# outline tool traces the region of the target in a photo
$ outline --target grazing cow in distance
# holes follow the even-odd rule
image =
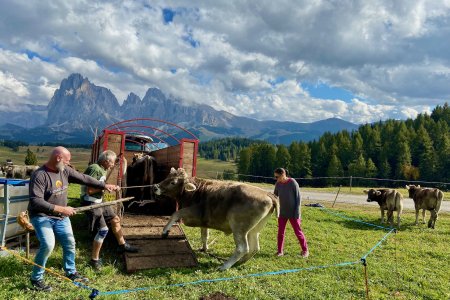
[[[421,188],[419,184],[418,186],[412,185],[406,185],[406,190],[407,188],[409,194],[409,198],[412,198],[414,202],[416,213],[416,220],[415,224],[418,225],[419,209],[430,210],[431,215],[428,223],[428,228],[435,228],[435,225],[443,198],[443,192],[436,188]]]
[[[8,178],[12,178],[23,179],[30,178],[32,173],[39,168],[39,166],[27,165],[8,165],[4,167],[5,177]]]
[[[219,230],[227,234],[232,233],[236,246],[233,255],[219,268],[224,271],[237,263],[245,263],[259,251],[259,234],[269,219],[274,210],[279,211],[279,199],[274,195],[257,187],[242,183],[230,181],[218,181],[188,177],[184,169],[180,168],[176,170],[172,168],[167,178],[158,184],[154,185],[155,195],[163,195],[178,201],[180,209],[173,214],[163,230],[163,237],[167,237],[170,229],[181,218],[186,226],[202,228],[201,232],[203,248],[206,252],[207,248],[208,228]]]
[[[393,189],[372,189],[363,191],[368,195],[367,202],[371,202],[375,201],[379,204],[381,213],[381,223],[384,223],[384,211],[387,210],[387,220],[392,228],[393,224],[393,212],[397,210],[397,225],[400,229],[400,223],[403,206],[403,197],[401,193]]]

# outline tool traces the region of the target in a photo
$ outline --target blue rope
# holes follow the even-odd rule
[[[324,207],[320,208],[327,213],[338,216],[345,219],[377,228],[390,231],[386,235],[361,258],[360,261],[352,262],[346,262],[329,265],[315,266],[304,268],[291,269],[268,272],[250,274],[239,276],[210,279],[205,279],[189,282],[147,287],[124,290],[118,290],[106,292],[102,292],[92,288],[92,292],[89,298],[92,299],[99,295],[114,295],[162,288],[175,287],[181,287],[189,285],[194,285],[206,283],[235,280],[252,277],[260,277],[264,276],[277,275],[300,272],[301,271],[319,269],[323,269],[331,267],[338,267],[352,265],[361,263],[366,266],[366,257],[371,253],[385,241],[389,235],[397,229],[393,228],[390,228],[366,222],[356,219],[348,217],[345,215],[330,210]],[[79,286],[84,288],[91,289],[91,288],[78,283]]]
[[[379,246],[380,246],[383,241],[386,240],[389,235],[397,229],[393,228],[381,239],[381,240],[366,253],[361,259],[361,262],[362,260],[364,264],[365,263],[367,256],[371,253]]]
[[[381,229],[388,230],[393,230],[390,228],[386,227],[370,223],[362,221],[361,220],[348,217],[347,216],[340,213],[334,212],[324,207],[319,209],[323,210],[327,213],[338,216],[344,219],[350,220],[355,222],[360,223],[374,227]]]
[[[253,277],[258,277],[283,274],[294,273],[306,270],[322,269],[332,267],[338,267],[350,265],[359,264],[360,260],[355,262],[347,262],[330,265],[316,266],[305,268],[292,269],[282,270],[270,272],[256,273],[239,276],[221,278],[211,279],[205,279],[189,282],[173,284],[158,286],[152,286],[143,288],[139,288],[127,290],[120,290],[105,292],[99,292],[98,295],[114,295],[127,293],[147,290],[154,289],[172,287],[180,287],[189,285],[193,285],[205,283],[209,283],[223,281],[228,281],[246,278]]]

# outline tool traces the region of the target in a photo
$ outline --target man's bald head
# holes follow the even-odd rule
[[[70,164],[71,157],[71,153],[70,152],[67,148],[60,146],[54,148],[51,152],[49,159],[46,165],[51,169],[55,170],[64,171],[65,166]]]
[[[55,157],[59,155],[60,156],[69,156],[71,155],[69,150],[67,148],[60,146],[58,146],[54,148],[51,153],[51,157],[55,156]]]

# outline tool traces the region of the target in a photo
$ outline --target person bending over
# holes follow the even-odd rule
[[[129,252],[133,253],[138,252],[138,249],[132,246],[125,241],[121,228],[120,219],[113,210],[111,205],[86,211],[86,215],[88,216],[90,230],[96,232],[92,246],[92,252],[90,264],[93,268],[98,270],[102,267],[102,263],[100,259],[100,252],[105,238],[109,230],[107,225],[109,224],[116,239],[119,245],[119,252]],[[106,177],[107,171],[114,167],[117,156],[112,150],[107,150],[101,153],[96,163],[90,165],[84,173],[97,179],[103,182],[106,181]],[[81,189],[82,206],[86,206],[103,202],[103,190],[82,186]]]

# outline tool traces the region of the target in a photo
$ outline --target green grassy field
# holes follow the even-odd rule
[[[235,163],[221,161],[219,160],[207,160],[203,158],[199,157],[197,159],[197,177],[206,178],[211,178],[215,179],[219,177],[224,171],[225,170],[232,170],[236,171],[237,168]]]
[[[3,164],[7,159],[11,159],[14,164],[23,165],[25,160],[26,154],[28,148],[36,154],[38,161],[38,165],[41,165],[46,162],[53,147],[47,146],[25,146],[19,147],[19,151],[15,152],[11,150],[11,148],[0,146],[0,164]],[[74,167],[79,170],[84,170],[87,166],[90,156],[90,149],[76,148],[72,148],[70,149],[72,157],[71,162]]]
[[[217,271],[222,262],[206,254],[196,251],[199,262],[199,268],[154,269],[129,274],[125,273],[123,259],[115,253],[116,243],[107,238],[102,255],[106,266],[99,272],[95,272],[87,265],[90,255],[91,240],[85,226],[83,214],[71,217],[77,242],[77,266],[79,271],[91,279],[90,287],[98,289],[102,292],[142,288],[147,288],[142,291],[117,295],[99,296],[95,299],[196,299],[219,291],[237,299],[365,299],[365,291],[363,267],[360,263],[348,266],[313,269],[317,266],[327,266],[345,262],[359,261],[387,232],[331,214],[316,208],[302,207],[303,229],[307,237],[311,255],[307,260],[299,257],[299,247],[291,228],[287,228],[284,257],[275,257],[277,224],[274,215],[260,235],[261,251],[247,263],[224,272]],[[441,213],[435,230],[427,229],[425,225],[413,226],[414,217],[412,212],[403,215],[401,231],[390,236],[367,257],[370,299],[448,299],[450,295],[450,274],[448,270],[450,234],[450,214]],[[27,290],[31,266],[13,257],[0,258],[0,299],[87,299],[90,292],[47,274],[46,279],[55,289],[51,294],[43,294]],[[379,213],[378,209],[352,205],[339,204],[334,210],[356,219],[378,224]],[[235,280],[214,282],[180,287],[165,287],[174,284],[227,277],[237,277],[246,275],[299,268],[314,268],[290,274],[243,278]],[[209,241],[216,240],[209,251],[220,257],[228,257],[234,249],[232,237],[213,230]],[[48,265],[53,271],[63,274],[61,263],[62,251],[58,245],[49,260]],[[201,244],[199,229],[183,226],[193,249],[198,249]],[[79,186],[73,184],[70,188],[70,203],[75,206],[79,195]]]

